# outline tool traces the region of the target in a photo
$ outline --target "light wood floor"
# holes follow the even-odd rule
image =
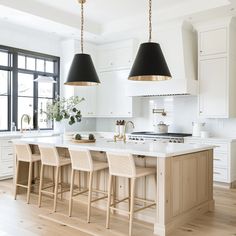
[[[0,181],[0,236],[32,236],[36,235],[49,236],[75,236],[86,236],[95,235],[110,236],[126,235],[128,228],[127,220],[125,217],[117,216],[113,216],[112,222],[111,226],[113,230],[107,230],[104,228],[105,220],[105,212],[93,208],[93,215],[91,224],[85,223],[86,215],[86,209],[82,207],[78,210],[75,209],[73,217],[69,218],[66,216],[68,207],[67,202],[61,202],[58,207],[59,211],[55,214],[51,214],[52,200],[45,198],[41,210],[37,206],[37,197],[32,194],[32,204],[27,205],[25,201],[25,195],[20,195],[17,201],[13,200],[12,191],[12,180],[8,180],[6,181]],[[216,204],[215,212],[206,214],[179,228],[170,235],[173,236],[236,236],[236,190],[231,190],[215,188],[214,193]],[[135,221],[134,228],[134,236],[144,235],[147,236],[152,235],[153,226],[148,224],[137,221]],[[65,226],[65,223],[70,226]]]

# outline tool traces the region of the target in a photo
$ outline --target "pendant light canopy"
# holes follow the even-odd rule
[[[129,76],[129,80],[140,81],[158,81],[167,80],[171,79],[171,75],[160,46],[158,43],[151,42],[152,40],[152,0],[149,0],[149,42],[145,43],[142,43],[139,48],[138,52],[133,65]]]
[[[67,80],[64,84],[66,85],[81,86],[85,86],[96,85],[100,83],[100,82],[90,55],[86,54],[83,53],[83,39],[84,21],[84,17],[83,4],[87,1],[85,0],[78,0],[78,1],[81,5],[81,53],[76,54],[73,59],[72,64],[70,68]]]

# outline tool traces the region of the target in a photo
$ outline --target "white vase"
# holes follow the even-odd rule
[[[66,125],[64,120],[60,121],[61,122],[55,121],[54,124],[54,130],[58,132],[59,132],[59,133],[64,135],[66,131]]]

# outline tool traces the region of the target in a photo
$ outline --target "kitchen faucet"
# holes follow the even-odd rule
[[[30,124],[30,120],[31,120],[30,116],[27,114],[23,114],[21,117],[21,125],[20,132],[23,133],[23,127],[22,129],[24,117],[25,118],[27,119],[28,126]],[[26,129],[25,128],[25,130],[26,130]]]
[[[126,132],[128,124],[131,124],[134,130],[135,127],[133,122],[131,121],[129,121],[125,123],[124,131],[123,136],[123,141],[126,142]]]

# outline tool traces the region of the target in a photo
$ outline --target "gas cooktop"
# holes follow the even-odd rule
[[[145,131],[141,132],[132,132],[131,135],[146,136],[158,136],[173,137],[183,137],[192,136],[192,134],[182,133],[158,133],[152,132]]]

